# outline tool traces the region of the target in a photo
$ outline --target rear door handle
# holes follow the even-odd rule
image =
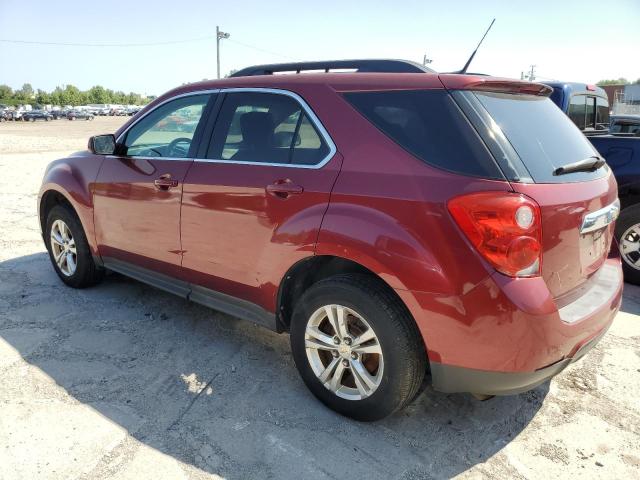
[[[287,198],[291,195],[303,193],[304,190],[302,186],[294,184],[289,180],[279,180],[267,186],[266,189],[267,193],[280,198]]]
[[[178,181],[172,179],[170,174],[164,174],[154,181],[154,185],[158,188],[162,190],[168,190],[169,188],[178,187]]]

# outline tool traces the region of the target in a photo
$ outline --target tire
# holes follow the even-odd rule
[[[411,402],[420,388],[425,376],[427,365],[427,358],[421,335],[414,321],[404,305],[374,278],[365,275],[353,274],[334,276],[316,283],[309,288],[297,302],[292,316],[290,342],[295,363],[304,382],[314,395],[328,407],[343,415],[361,421],[372,421],[381,419],[403,408]],[[333,317],[343,307],[349,334],[338,339],[323,306],[333,305]],[[307,339],[311,339],[307,325],[315,326],[315,331],[324,334],[325,340],[320,348],[307,348]],[[361,352],[362,345],[356,346],[360,334],[367,333],[368,329],[362,328],[363,324],[372,330],[376,339],[364,343],[366,349],[378,349],[381,354]],[[319,377],[335,362],[334,374],[340,370],[339,388],[331,388],[331,379],[337,375],[330,375],[323,383]],[[362,374],[354,375],[365,367],[372,385],[367,392]],[[322,323],[316,323],[324,315]],[[341,342],[335,347],[335,341]],[[358,386],[357,377],[361,379]]]
[[[54,269],[62,281],[67,285],[74,288],[85,288],[98,284],[103,278],[105,270],[95,264],[84,232],[79,220],[74,212],[61,205],[56,205],[49,212],[47,216],[45,235],[45,243]],[[67,227],[75,243],[75,269],[70,271],[70,264],[66,262],[58,264],[54,256],[60,249],[60,243],[52,239],[52,230],[60,226],[60,222]]]
[[[615,237],[618,242],[622,259],[622,263],[625,281],[636,285],[640,285],[640,251],[633,249],[625,252],[625,237],[633,243],[640,241],[640,205],[634,205],[624,209],[617,220],[615,230]],[[638,260],[638,267],[632,266],[633,260]]]

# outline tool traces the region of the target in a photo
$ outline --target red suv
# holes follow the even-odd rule
[[[623,285],[619,255],[611,237],[619,208],[616,183],[610,169],[571,121],[547,97],[552,90],[545,85],[476,75],[438,74],[403,61],[352,61],[251,67],[228,79],[191,84],[171,91],[148,105],[115,134],[91,137],[88,151],[52,163],[47,169],[39,198],[39,215],[46,246],[57,274],[69,286],[80,288],[98,283],[106,270],[116,271],[207,306],[290,335],[294,360],[307,387],[324,403],[342,414],[361,420],[381,419],[411,402],[429,371],[436,391],[469,392],[483,396],[513,394],[534,388],[579,358],[603,336],[620,306]],[[319,69],[325,73],[278,75],[273,73]],[[349,67],[356,72],[332,72]]]

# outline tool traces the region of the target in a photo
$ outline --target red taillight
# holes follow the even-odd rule
[[[482,192],[455,197],[448,202],[448,209],[458,225],[480,254],[497,270],[507,275],[522,277],[536,276],[540,274],[542,258],[541,237],[541,217],[539,205],[528,197],[519,194],[503,192]]]

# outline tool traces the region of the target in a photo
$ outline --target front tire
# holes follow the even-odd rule
[[[615,232],[615,236],[618,243],[621,256],[625,281],[636,285],[640,285],[640,205],[634,205],[624,209],[621,213],[616,223]]]
[[[411,402],[420,388],[426,372],[427,359],[421,335],[414,321],[400,300],[373,278],[363,275],[339,275],[317,282],[307,290],[296,304],[292,317],[290,341],[294,360],[304,382],[314,395],[328,407],[346,416],[362,421],[379,420],[401,409]]]
[[[104,275],[104,270],[96,265],[93,259],[89,245],[82,227],[74,212],[61,205],[57,205],[50,210],[47,216],[45,235],[45,241],[52,265],[62,281],[69,286],[75,288],[83,288],[95,285],[101,281]]]

